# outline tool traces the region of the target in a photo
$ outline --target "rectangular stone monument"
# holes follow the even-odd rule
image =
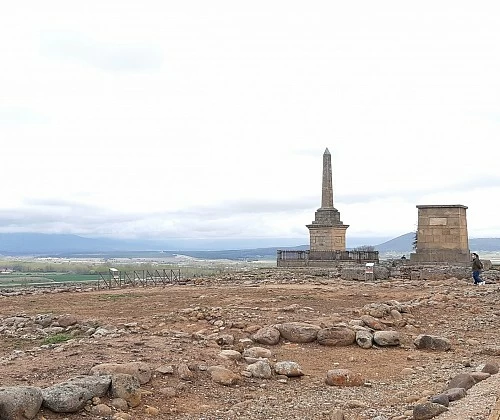
[[[466,213],[467,207],[463,205],[418,205],[418,222],[416,252],[410,255],[410,263],[470,263],[470,254],[468,242],[468,237]]]

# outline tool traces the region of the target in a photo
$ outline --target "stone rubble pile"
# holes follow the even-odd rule
[[[140,362],[132,362],[121,364],[105,364],[94,366],[91,370],[89,375],[81,375],[46,388],[41,388],[30,386],[4,387],[0,388],[0,419],[5,420],[34,419],[42,406],[56,413],[76,413],[83,409],[92,414],[100,416],[109,416],[113,414],[113,410],[118,411],[114,414],[113,419],[124,419],[132,418],[124,412],[130,407],[136,407],[141,403],[142,393],[140,385],[147,383],[151,378],[151,369],[147,364]],[[110,403],[105,404],[101,401],[106,395]]]

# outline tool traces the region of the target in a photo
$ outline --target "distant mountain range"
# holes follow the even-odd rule
[[[415,232],[410,232],[375,246],[375,249],[382,253],[393,252],[408,253],[413,252],[413,243]],[[489,252],[500,251],[500,238],[469,238],[469,250],[478,252],[485,251]]]
[[[309,249],[309,244],[298,245],[305,240],[298,238],[250,239],[198,240],[194,239],[173,239],[168,241],[154,240],[121,239],[99,238],[88,238],[70,234],[12,233],[0,233],[0,255],[12,256],[19,255],[68,256],[82,256],[89,255],[114,257],[121,256],[154,256],[181,254],[198,258],[215,259],[225,258],[230,259],[248,259],[275,258],[277,249],[295,249],[302,250]],[[372,246],[381,253],[387,253],[392,252],[406,254],[412,252],[414,233],[411,232],[375,245],[376,238],[348,238],[348,247],[353,248],[367,244]],[[469,243],[470,249],[478,252],[485,251],[500,251],[500,238],[470,238]]]
[[[302,239],[292,238],[252,239],[189,239],[175,238],[167,240],[128,239],[106,238],[89,238],[71,234],[16,233],[0,233],[0,254],[6,255],[41,254],[62,254],[106,252],[108,253],[142,251],[160,251],[164,250],[191,251],[215,251],[231,249],[249,249],[269,247],[285,247],[294,246],[304,241]]]

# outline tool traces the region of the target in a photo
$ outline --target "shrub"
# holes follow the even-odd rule
[[[65,342],[73,338],[71,335],[63,333],[59,333],[48,337],[43,340],[42,344],[56,344],[60,343]]]

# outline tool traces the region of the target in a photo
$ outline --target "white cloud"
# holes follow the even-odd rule
[[[469,206],[469,233],[479,236],[500,236],[495,209],[499,206],[497,157],[500,128],[500,74],[498,6],[453,2],[407,4],[399,2],[380,3],[284,2],[172,2],[90,1],[78,5],[59,0],[43,4],[33,1],[29,8],[15,2],[4,7],[0,19],[1,52],[4,62],[0,84],[1,191],[0,230],[27,229],[94,234],[216,237],[245,236],[307,237],[306,227],[320,203],[322,154],[326,146],[332,152],[336,205],[349,228],[348,235],[388,236],[413,230],[417,215],[416,204],[463,204]],[[65,205],[38,205],[39,201],[65,200]]]

